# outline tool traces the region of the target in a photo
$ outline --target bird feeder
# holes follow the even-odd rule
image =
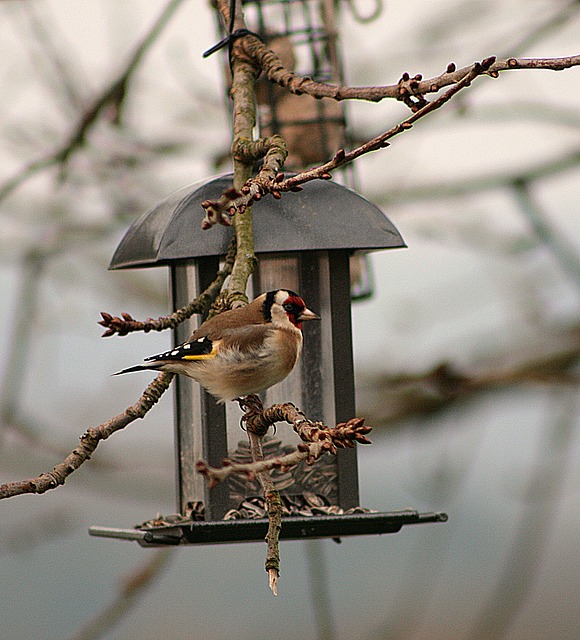
[[[355,417],[349,259],[353,252],[405,247],[399,232],[380,209],[350,189],[328,180],[305,183],[303,191],[276,199],[267,196],[254,206],[254,236],[258,267],[252,278],[250,297],[277,288],[296,290],[321,317],[321,322],[304,324],[304,351],[300,362],[287,379],[265,392],[265,407],[277,402],[294,402],[310,418],[332,426]],[[194,465],[200,458],[213,466],[221,466],[223,458],[250,462],[247,440],[240,426],[240,410],[235,403],[220,405],[195,382],[183,376],[175,376],[175,417],[177,516],[149,522],[136,530],[93,527],[90,534],[139,540],[141,545],[186,544],[262,540],[268,527],[257,483],[237,476],[210,490]],[[211,283],[228,248],[234,230],[219,225],[202,232],[203,200],[216,199],[233,184],[231,174],[208,179],[175,192],[132,225],[115,252],[110,269],[169,266],[172,309],[186,305]],[[310,466],[304,463],[287,472],[275,471],[272,476],[289,515],[284,518],[281,538],[333,537],[398,531],[404,524],[443,521],[446,515],[438,513],[421,514],[412,510],[384,513],[369,513],[359,507],[358,477],[356,449],[343,449],[335,456],[327,454]],[[274,436],[264,438],[265,457],[282,455],[298,444],[298,438],[287,425],[280,425]],[[185,341],[201,320],[193,318],[174,329],[175,345]]]

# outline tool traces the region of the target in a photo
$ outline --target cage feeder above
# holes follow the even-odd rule
[[[332,426],[355,417],[349,258],[353,253],[406,246],[398,231],[380,209],[350,189],[330,181],[307,182],[302,190],[277,200],[268,196],[254,206],[255,251],[260,261],[251,281],[253,295],[279,288],[295,289],[322,318],[321,322],[305,324],[303,357],[287,379],[264,393],[264,405],[292,401],[310,418]],[[175,416],[177,515],[150,521],[134,529],[91,527],[90,534],[136,540],[145,547],[166,544],[195,544],[263,540],[268,527],[257,482],[234,476],[209,491],[202,476],[195,472],[195,461],[202,459],[212,466],[221,466],[224,458],[249,462],[249,448],[239,425],[240,412],[236,404],[220,405],[196,383],[185,376],[175,376]],[[216,199],[233,184],[231,174],[208,179],[175,192],[132,225],[112,257],[110,269],[137,268],[164,265],[169,267],[173,310],[186,305],[211,283],[231,240],[233,229],[217,225],[207,232],[202,230],[203,200]],[[445,514],[408,510],[385,513],[369,513],[359,507],[356,448],[340,450],[337,456],[324,455],[310,467],[303,463],[288,472],[273,470],[273,478],[290,515],[283,517],[282,540],[398,532],[403,525],[447,520]],[[298,443],[291,429],[281,424],[274,436],[263,439],[266,457],[281,455]],[[183,343],[201,321],[194,317],[174,329],[174,344]]]

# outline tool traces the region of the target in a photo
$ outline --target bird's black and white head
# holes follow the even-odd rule
[[[299,330],[302,330],[302,322],[312,320],[320,319],[319,316],[306,307],[304,300],[296,293],[290,290],[279,289],[277,290],[268,292],[265,296],[262,311],[265,320],[279,326],[292,326]]]

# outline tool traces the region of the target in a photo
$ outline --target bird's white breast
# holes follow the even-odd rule
[[[184,373],[198,382],[222,402],[265,390],[284,379],[291,372],[297,361],[302,347],[302,333],[296,328],[292,326],[272,330],[259,348],[243,351],[236,347],[219,351],[213,359],[183,363],[184,369],[179,373]]]

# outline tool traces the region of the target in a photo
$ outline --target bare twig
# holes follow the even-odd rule
[[[269,586],[275,596],[278,592],[278,581],[280,570],[279,535],[282,525],[282,506],[279,493],[276,489],[270,473],[272,469],[286,470],[304,461],[311,464],[326,452],[336,454],[338,448],[353,447],[355,442],[370,443],[366,436],[372,429],[364,424],[364,419],[354,419],[333,428],[325,427],[321,422],[312,422],[294,405],[290,403],[280,404],[264,409],[258,397],[252,395],[249,403],[245,399],[240,401],[240,406],[245,413],[242,419],[247,429],[252,457],[252,463],[240,464],[226,459],[221,469],[211,467],[201,460],[196,463],[196,470],[206,478],[211,489],[234,473],[245,475],[250,480],[258,479],[264,493],[269,522],[266,538],[267,546],[266,568],[269,578]],[[303,441],[295,451],[280,457],[265,460],[263,455],[262,440],[269,427],[282,420],[291,424]]]
[[[282,192],[299,190],[304,183],[318,179],[330,179],[332,171],[353,161],[365,154],[389,146],[388,140],[412,128],[415,122],[441,107],[454,97],[461,90],[469,86],[474,79],[487,73],[494,63],[495,58],[491,57],[486,59],[480,63],[475,63],[469,67],[469,72],[462,77],[457,83],[436,99],[431,102],[426,102],[409,117],[382,134],[348,152],[342,149],[338,150],[332,159],[319,166],[302,172],[290,178],[282,179],[278,175],[273,178],[269,177],[256,182],[250,178],[242,188],[230,193],[231,197],[227,203],[227,194],[222,194],[221,207],[225,209],[243,211],[253,202],[270,193],[280,198]]]
[[[278,596],[278,582],[280,571],[279,535],[282,524],[282,505],[279,493],[276,489],[268,469],[264,468],[256,473],[265,497],[269,523],[268,530],[266,536],[267,550],[265,568],[269,578],[269,586],[274,596]],[[262,442],[263,437],[254,432],[248,431],[248,436],[252,458],[254,464],[264,461]]]
[[[316,98],[331,98],[337,100],[353,99],[378,102],[386,98],[401,100],[407,95],[423,96],[459,82],[473,70],[473,64],[459,69],[451,62],[443,74],[424,80],[421,75],[411,76],[405,72],[397,84],[380,86],[347,87],[321,82],[317,82],[310,78],[300,76],[285,68],[276,54],[260,40],[251,34],[242,39],[244,52],[267,76],[272,81],[297,95],[306,94]],[[545,69],[557,71],[580,65],[580,55],[562,57],[546,58],[521,58],[511,57],[495,61],[485,73],[497,78],[500,72],[517,69]]]
[[[113,434],[139,418],[143,418],[156,403],[167,389],[174,375],[170,373],[161,373],[149,385],[135,404],[129,407],[122,413],[110,419],[96,428],[90,428],[81,436],[79,446],[68,455],[65,460],[55,466],[51,472],[46,472],[37,477],[21,481],[10,482],[0,485],[0,499],[31,493],[42,494],[63,484],[68,476],[75,471],[85,462],[89,460],[101,440],[105,440]]]
[[[255,479],[258,474],[268,470],[277,469],[285,470],[293,467],[305,460],[313,462],[329,450],[322,441],[312,443],[301,443],[298,449],[283,456],[256,461],[249,463],[233,463],[226,459],[222,468],[209,467],[204,461],[197,461],[196,466],[197,472],[204,476],[208,482],[209,487],[213,488],[233,474],[243,475],[249,480]]]
[[[254,162],[260,150],[257,144],[253,142],[253,132],[256,122],[255,85],[259,71],[243,54],[239,39],[230,46],[230,64],[232,76],[231,94],[233,102],[233,138],[232,151],[234,162],[234,177],[233,188],[229,190],[229,195],[234,198],[252,175]],[[229,297],[224,297],[223,301],[233,308],[247,304],[246,291],[248,280],[256,266],[251,206],[244,216],[236,216],[233,221],[237,243],[237,251],[228,288]],[[266,568],[269,578],[269,585],[273,594],[277,596],[277,585],[279,573],[279,554],[278,543],[281,515],[280,500],[268,471],[264,470],[260,475],[260,482],[266,498],[269,517],[269,527],[266,539],[268,545]],[[245,27],[241,0],[230,4],[229,0],[217,0],[217,9],[224,23],[233,31]],[[262,436],[248,433],[254,462],[262,458]],[[216,209],[217,221],[224,223],[228,222],[226,214]],[[211,225],[211,206],[206,208],[206,228]],[[234,11],[234,15],[230,17],[230,8]]]
[[[244,141],[252,141],[254,128],[256,123],[255,91],[254,86],[259,72],[253,64],[242,52],[240,40],[236,39],[230,47],[230,62],[232,77],[231,95],[233,103],[233,149]],[[237,243],[237,252],[228,288],[235,297],[232,301],[233,308],[247,304],[246,292],[247,282],[255,267],[254,241],[251,208],[244,217],[237,216],[233,221]],[[217,9],[224,24],[235,30],[245,27],[241,0],[234,2],[234,16],[230,17],[230,0],[217,0]],[[234,157],[234,180],[231,195],[240,190],[253,173],[253,161],[239,155]]]
[[[105,312],[101,312],[102,320],[97,323],[107,328],[102,337],[108,337],[116,334],[123,336],[136,331],[143,331],[147,333],[153,330],[158,331],[174,328],[195,314],[200,314],[205,312],[215,300],[219,294],[225,280],[231,273],[236,253],[236,242],[233,238],[227,253],[223,268],[219,270],[213,282],[196,298],[185,306],[166,316],[161,317],[156,320],[150,318],[145,321],[136,321],[129,313],[123,313],[121,318],[113,316]]]
[[[227,226],[231,226],[231,218],[236,211],[244,212],[251,202],[260,200],[263,193],[271,192],[274,197],[282,197],[274,190],[269,190],[270,185],[280,176],[284,177],[279,172],[283,166],[287,155],[287,149],[284,139],[277,135],[255,141],[241,140],[234,141],[232,152],[235,158],[248,163],[252,163],[261,158],[265,159],[257,175],[244,185],[239,192],[236,188],[229,189],[217,200],[206,200],[202,204],[206,214],[202,222],[202,229],[208,229],[217,223]]]
[[[196,466],[197,471],[206,477],[210,487],[214,487],[232,474],[241,474],[252,480],[264,471],[276,468],[285,470],[297,465],[304,460],[309,464],[313,463],[325,453],[337,454],[338,448],[353,447],[357,441],[362,444],[370,444],[367,435],[373,429],[364,424],[364,419],[354,418],[345,423],[340,423],[335,427],[328,427],[319,422],[310,421],[292,402],[274,405],[261,411],[246,413],[243,419],[250,434],[264,434],[269,427],[279,422],[286,422],[291,425],[302,441],[296,450],[278,458],[261,459],[251,463],[234,463],[226,459],[222,468],[209,467],[205,462],[199,461]]]

